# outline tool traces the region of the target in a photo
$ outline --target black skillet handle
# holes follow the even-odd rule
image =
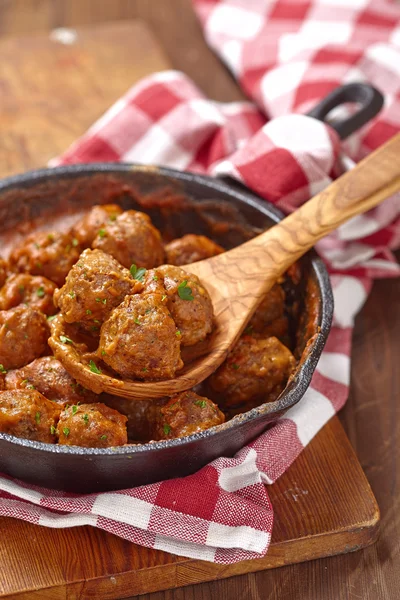
[[[384,99],[381,93],[371,85],[363,83],[352,83],[341,86],[335,89],[314,108],[307,115],[319,120],[324,121],[329,112],[333,109],[345,103],[358,103],[359,107],[356,112],[347,118],[336,120],[332,123],[328,121],[331,127],[336,130],[339,135],[340,139],[345,139],[375,117],[379,112],[383,105]]]

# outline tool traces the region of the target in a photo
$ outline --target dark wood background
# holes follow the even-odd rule
[[[376,281],[372,293],[357,320],[354,336],[351,391],[348,402],[340,417],[378,500],[382,516],[380,540],[373,546],[360,552],[194,586],[143,596],[143,600],[207,600],[212,597],[221,600],[397,600],[400,596],[400,370],[400,280]],[[147,22],[156,34],[173,66],[185,72],[212,98],[225,101],[242,99],[243,96],[230,75],[207,47],[203,39],[189,0],[0,0],[0,36],[49,30],[55,28],[97,23],[112,20],[139,18]]]

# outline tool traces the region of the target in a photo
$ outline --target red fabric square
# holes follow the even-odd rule
[[[149,116],[153,121],[157,121],[166,115],[182,101],[181,98],[178,97],[162,83],[158,83],[148,87],[137,95],[134,98],[132,103]]]
[[[201,514],[203,519],[211,520],[213,515],[215,506],[221,491],[217,488],[218,475],[216,471],[213,467],[207,466],[196,474],[185,478],[165,481],[161,483],[154,505],[195,516]]]
[[[293,2],[277,2],[275,6],[269,15],[269,19],[278,19],[299,20],[303,20],[306,16],[311,6],[311,2],[307,1]]]
[[[326,96],[336,87],[338,86],[338,81],[315,81],[313,82],[303,82],[297,90],[295,98],[293,104],[293,109],[295,110],[304,103],[311,100],[315,100],[317,101]]]
[[[393,27],[397,25],[397,20],[395,17],[391,17],[380,14],[371,10],[364,10],[359,16],[356,23],[363,25],[371,25],[375,27]]]
[[[386,142],[398,132],[398,128],[382,120],[381,121],[374,123],[369,130],[362,143],[372,150],[375,149]]]
[[[75,163],[84,162],[88,163],[95,162],[114,162],[120,160],[120,156],[109,143],[97,134],[93,134],[90,138],[81,141],[78,149],[67,152],[64,156],[63,163]]]
[[[277,148],[272,151],[242,165],[237,168],[244,180],[245,184],[262,196],[273,202],[302,187],[308,185],[308,181],[304,173],[299,164],[294,157],[288,150],[281,148]]]
[[[319,49],[314,55],[313,59],[313,63],[316,64],[342,63],[347,64],[354,64],[359,61],[363,53],[361,50],[357,50],[350,48],[340,48],[336,47],[327,47]]]

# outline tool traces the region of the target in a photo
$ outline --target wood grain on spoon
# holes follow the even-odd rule
[[[400,133],[361,162],[352,170],[341,177],[281,222],[257,237],[223,254],[184,267],[187,271],[198,275],[207,288],[213,301],[216,327],[211,336],[207,354],[197,359],[185,367],[176,378],[170,380],[147,382],[118,381],[104,374],[96,375],[86,367],[71,364],[65,365],[79,381],[88,387],[100,386],[104,391],[132,399],[169,396],[192,387],[206,378],[221,364],[242,332],[259,303],[280,276],[297,260],[314,246],[316,242],[353,217],[365,212],[400,190]]]

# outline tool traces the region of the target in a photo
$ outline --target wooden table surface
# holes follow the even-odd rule
[[[205,600],[216,597],[222,600],[355,600],[398,600],[400,593],[400,385],[399,357],[400,353],[400,280],[376,281],[371,295],[357,320],[354,337],[351,390],[349,400],[340,417],[373,489],[381,510],[381,535],[377,543],[363,551],[199,585],[142,596],[143,600]],[[185,72],[212,98],[225,101],[242,99],[243,96],[230,75],[207,47],[188,0],[0,0],[0,35],[45,31],[55,28],[97,23],[107,20],[141,18],[146,21],[157,35],[174,67]]]

